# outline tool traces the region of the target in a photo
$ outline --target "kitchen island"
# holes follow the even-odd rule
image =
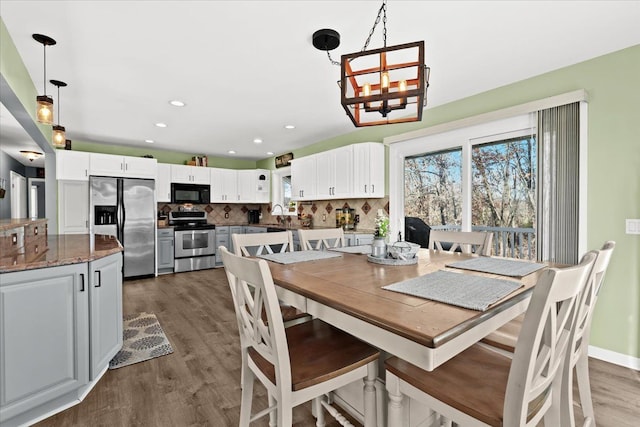
[[[3,251],[0,260],[0,358],[3,362],[0,366],[0,418],[3,426],[31,424],[80,402],[108,369],[109,362],[122,346],[122,246],[115,237],[100,235],[50,235],[38,240],[38,245],[25,245],[12,251]]]

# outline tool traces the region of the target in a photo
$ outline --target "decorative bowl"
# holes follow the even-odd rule
[[[415,258],[417,253],[420,248],[419,244],[403,241],[399,241],[387,246],[387,250],[389,258],[406,260]]]

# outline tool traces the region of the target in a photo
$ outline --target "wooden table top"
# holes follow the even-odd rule
[[[284,265],[272,262],[268,262],[274,281],[278,286],[301,295],[430,348],[435,348],[456,337],[480,322],[529,297],[538,277],[545,269],[539,270],[520,279],[524,286],[492,305],[484,312],[477,311],[382,289],[386,285],[403,281],[443,269],[464,274],[472,274],[518,281],[519,279],[446,267],[445,264],[470,258],[472,255],[442,253],[420,249],[418,264],[406,266],[388,266],[368,262],[366,255],[344,253],[342,257]]]

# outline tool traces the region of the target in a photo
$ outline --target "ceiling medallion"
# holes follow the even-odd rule
[[[360,52],[342,55],[340,63],[331,58],[329,51],[338,47],[340,43],[340,35],[334,30],[324,28],[313,33],[313,44],[317,49],[326,51],[328,57],[332,64],[341,66],[341,78],[338,83],[341,89],[341,102],[347,114],[356,127],[421,121],[423,108],[427,103],[426,94],[429,83],[430,68],[425,65],[424,41],[415,42],[392,46],[387,46],[386,13],[387,1],[383,0],[376,19],[363,48]],[[366,50],[377,25],[382,15],[384,48]]]

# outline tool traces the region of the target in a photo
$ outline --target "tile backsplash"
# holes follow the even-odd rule
[[[354,214],[360,218],[356,229],[367,230],[374,230],[377,211],[381,208],[387,216],[389,212],[389,201],[387,197],[379,199],[364,199],[322,200],[310,202],[298,202],[298,214],[307,216],[311,215],[315,226],[331,227],[336,225],[336,211],[346,207],[354,210]],[[281,218],[277,215],[273,216],[270,214],[271,204],[207,204],[205,205],[194,205],[199,209],[208,212],[208,222],[220,225],[243,224],[248,222],[248,210],[260,209],[262,216],[260,223],[267,224],[278,223]],[[179,209],[180,205],[164,203],[158,203],[158,211],[168,214],[170,211]],[[300,221],[297,216],[285,216],[286,220],[293,225],[300,225]]]

